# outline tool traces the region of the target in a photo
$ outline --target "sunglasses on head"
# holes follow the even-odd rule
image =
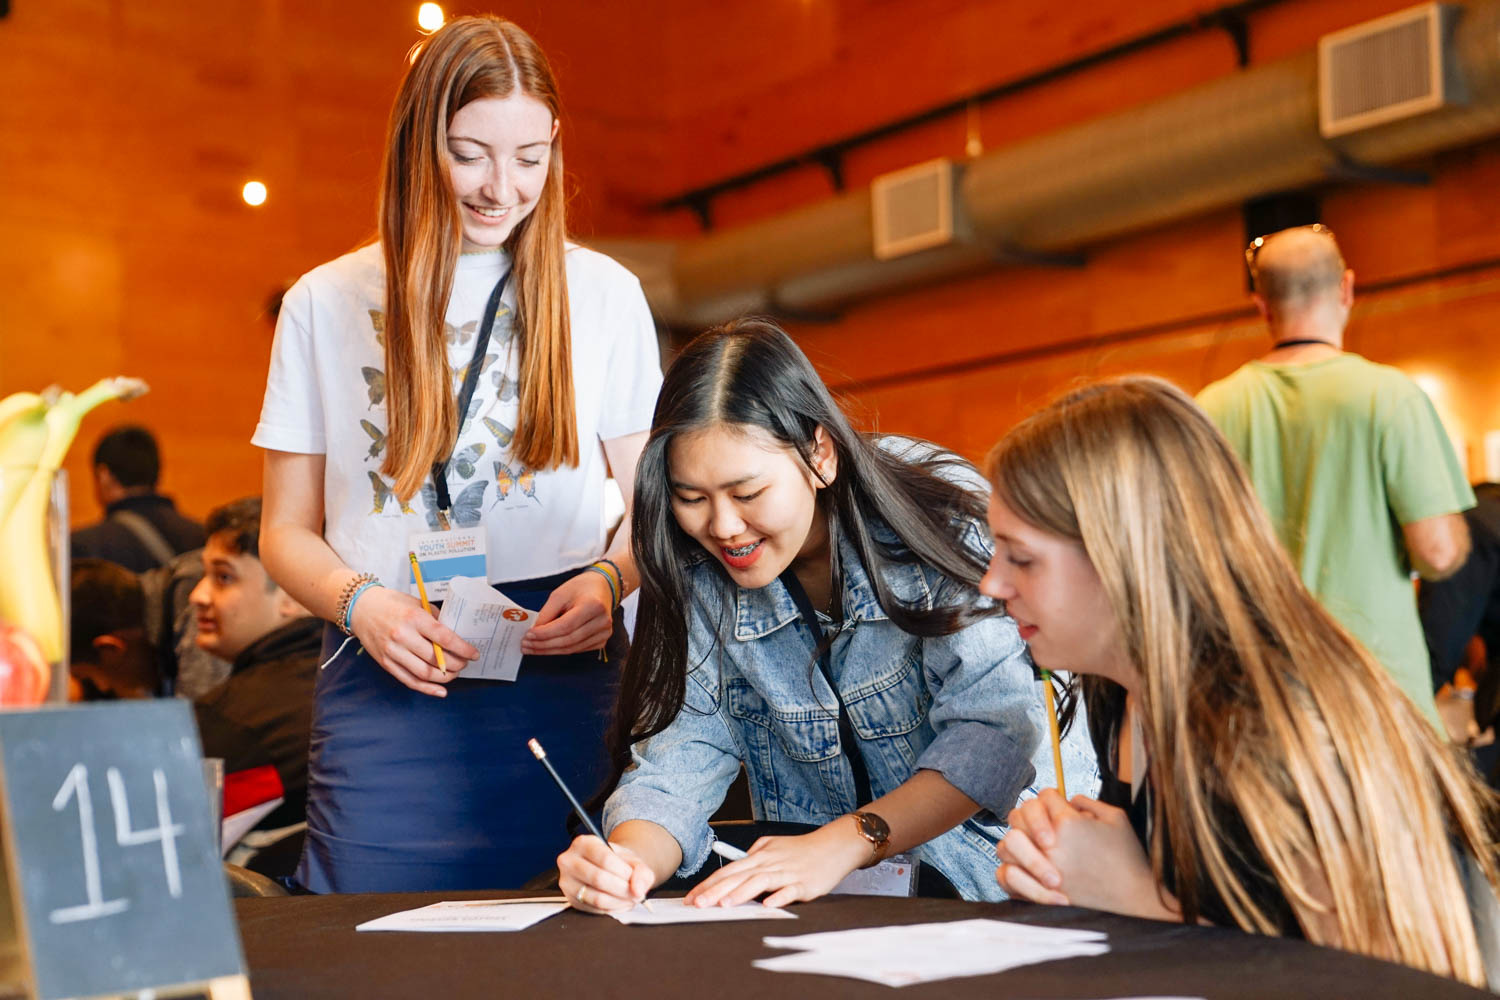
[[[1334,238],[1333,230],[1327,226],[1320,223],[1315,223],[1309,225],[1293,227],[1255,238],[1246,247],[1244,253],[1247,266],[1253,277],[1256,269],[1256,263],[1259,253],[1267,239],[1282,233],[1302,229]]]

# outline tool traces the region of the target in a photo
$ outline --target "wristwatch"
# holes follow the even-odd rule
[[[859,811],[849,814],[855,822],[858,834],[872,844],[872,857],[862,868],[867,868],[877,864],[884,859],[890,848],[890,829],[888,823],[880,816],[871,812]]]

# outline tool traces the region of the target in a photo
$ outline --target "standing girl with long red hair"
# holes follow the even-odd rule
[[[653,325],[637,280],[609,258],[566,242],[558,92],[544,53],[518,26],[494,17],[456,18],[421,45],[402,84],[389,123],[379,214],[379,241],[304,275],[285,297],[255,444],[266,449],[262,558],[278,583],[328,622],[326,652],[338,646],[340,627],[354,637],[319,675],[313,728],[307,842],[297,879],[313,891],[390,891],[514,886],[547,867],[567,838],[556,795],[524,745],[538,735],[570,782],[592,788],[605,774],[602,735],[614,694],[618,661],[596,653],[612,636],[618,603],[636,582],[626,523],[606,552],[605,482],[611,472],[628,498],[661,376]],[[464,576],[482,573],[515,601],[539,611],[515,682],[464,678],[464,668],[479,652],[421,608],[406,554],[421,543],[464,552]]]

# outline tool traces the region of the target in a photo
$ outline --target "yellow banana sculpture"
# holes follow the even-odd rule
[[[27,631],[37,642],[49,664],[59,662],[63,654],[63,625],[48,543],[47,516],[53,475],[59,469],[84,415],[97,406],[112,399],[128,400],[147,392],[147,385],[137,378],[104,378],[82,393],[73,394],[51,390],[43,394],[18,393],[0,401],[0,519],[0,618]]]
[[[48,398],[36,393],[20,392],[0,400],[0,524],[3,524],[28,478],[27,471],[34,466],[46,442],[47,432],[45,417],[49,405]]]

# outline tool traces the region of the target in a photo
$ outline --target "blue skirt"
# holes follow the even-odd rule
[[[353,641],[317,677],[310,749],[306,844],[295,880],[312,892],[381,892],[515,888],[550,868],[569,843],[569,804],[526,745],[533,736],[545,746],[550,760],[581,799],[593,794],[609,774],[604,737],[617,692],[622,632],[618,618],[608,663],[596,652],[524,658],[516,682],[455,679],[443,699],[417,693],[397,682]],[[574,574],[497,585],[512,601],[538,611],[551,591]],[[325,661],[345,637],[331,624],[324,629]]]

